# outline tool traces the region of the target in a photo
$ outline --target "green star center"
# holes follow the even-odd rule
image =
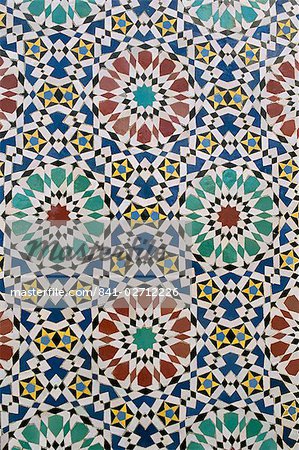
[[[155,334],[153,332],[151,328],[141,328],[136,331],[136,332],[133,337],[134,337],[134,344],[137,346],[138,350],[143,349],[143,350],[152,349],[155,342],[156,342],[155,338]]]
[[[134,98],[138,105],[138,106],[142,106],[145,108],[148,106],[152,106],[155,99],[155,95],[152,89],[152,87],[150,87],[143,85],[144,86],[139,86],[135,92],[134,93]]]

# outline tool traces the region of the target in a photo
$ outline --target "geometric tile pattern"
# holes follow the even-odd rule
[[[183,207],[186,211],[190,233],[194,239],[194,254],[197,254],[211,266],[222,267],[223,265],[242,266],[246,263],[252,262],[256,257],[261,258],[261,253],[265,252],[273,240],[273,233],[278,224],[277,210],[273,196],[273,191],[266,181],[258,178],[256,174],[244,168],[218,167],[202,173],[201,178],[195,180],[191,187],[186,191],[186,203]]]
[[[235,412],[220,411],[216,413],[212,413],[202,420],[196,423],[188,437],[188,449],[205,448],[203,449],[218,448],[230,449],[231,447],[239,449],[243,448],[272,449],[277,448],[276,442],[277,438],[273,425],[258,419],[254,414],[246,413],[240,409]]]
[[[163,0],[0,0],[0,450],[77,450],[177,449],[200,450],[296,450],[299,440],[298,368],[299,164],[297,145],[299,135],[298,108],[299,34],[298,5],[295,0]],[[66,260],[62,249],[72,250],[100,243],[108,248],[133,241],[139,251],[151,228],[138,234],[139,225],[154,226],[160,250],[170,241],[171,252],[161,257],[155,265],[123,253],[103,260]],[[59,256],[48,253],[44,267],[28,257],[28,246],[32,239],[40,242],[56,238]],[[187,242],[190,246],[191,267],[185,270],[188,261],[182,249]],[[174,239],[173,230],[178,224],[185,233]],[[116,226],[109,234],[106,224]],[[156,294],[148,287],[153,281]],[[12,292],[18,288],[26,294]]]
[[[136,48],[130,52],[124,52],[114,60],[112,58],[103,64],[100,81],[100,91],[101,95],[99,105],[101,121],[111,138],[118,139],[125,143],[133,146],[140,145],[152,147],[165,144],[170,140],[175,141],[189,123],[192,104],[193,90],[193,82],[191,74],[187,72],[187,61],[182,58],[178,60],[158,49],[146,50]]]
[[[299,360],[298,349],[296,343],[296,339],[298,327],[298,297],[295,292],[293,295],[288,295],[279,299],[277,306],[272,308],[271,313],[271,321],[269,325],[269,337],[271,353],[274,365],[278,363],[279,371],[290,377],[297,377],[299,370]]]
[[[125,299],[117,299],[109,308],[99,315],[99,326],[94,335],[99,367],[111,381],[112,385],[133,390],[145,389],[156,390],[177,382],[182,378],[187,379],[189,369],[197,334],[189,309],[180,310],[174,300],[166,297],[161,304],[158,298],[152,299],[142,296],[137,298]]]

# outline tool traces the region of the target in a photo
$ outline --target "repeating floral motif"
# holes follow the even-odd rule
[[[258,25],[268,14],[270,6],[270,2],[268,0],[246,1],[233,0],[228,4],[222,0],[218,0],[215,2],[208,0],[201,0],[197,1],[191,0],[185,0],[184,3],[188,9],[191,16],[198,20],[209,29],[220,31],[240,31],[243,29],[247,30]]]
[[[69,413],[62,412],[54,414],[43,413],[39,416],[34,417],[29,421],[28,425],[21,429],[15,434],[15,438],[11,444],[14,448],[28,449],[32,450],[38,448],[54,448],[70,446],[75,449],[84,448],[91,450],[102,450],[103,448],[100,442],[100,438],[96,429],[87,424],[85,420],[75,415],[70,415]]]
[[[79,219],[83,217],[87,217],[97,219],[107,214],[107,208],[104,202],[104,194],[103,189],[87,169],[87,172],[77,167],[57,167],[48,165],[46,169],[42,166],[36,169],[34,173],[30,172],[15,183],[12,200],[7,209],[8,214],[21,218],[26,217],[49,221],[50,223],[55,221],[65,223],[69,220]],[[31,136],[31,140],[34,143],[37,138]]]
[[[16,120],[17,116],[16,112],[18,107],[20,106],[20,85],[18,79],[18,71],[15,65],[11,62],[9,58],[0,56],[0,121],[1,119],[0,128],[0,132],[8,130]]]
[[[271,353],[273,355],[275,363],[278,364],[279,370],[289,376],[297,377],[299,370],[299,357],[296,342],[296,335],[298,327],[298,319],[299,303],[297,294],[292,294],[283,299],[280,299],[279,305],[273,308],[272,312],[271,327],[271,332],[269,337]]]
[[[295,0],[104,0],[0,0],[0,420],[0,450],[131,450],[147,448],[153,450],[295,450],[298,445],[298,224],[298,41],[298,6]],[[42,262],[37,252],[28,256],[33,239],[41,245],[54,238],[58,252],[46,252]],[[89,247],[96,251],[95,259],[67,259],[63,249],[85,252]],[[155,245],[143,260],[145,242],[154,235]],[[155,262],[151,256],[157,248],[164,251]],[[136,248],[134,253],[124,251],[123,244]],[[111,250],[107,258],[98,252],[103,248]]]
[[[252,414],[248,414],[244,416],[244,412],[236,410],[238,412],[232,412],[220,411],[216,413],[212,413],[209,417],[198,423],[192,428],[193,434],[189,434],[187,450],[192,450],[197,448],[206,449],[221,447],[227,449],[255,448],[261,450],[269,449],[270,450],[276,450],[277,448],[275,431],[270,424],[265,424]]]
[[[73,25],[77,26],[81,24],[86,20],[90,20],[90,18],[98,13],[99,2],[95,0],[60,0],[56,1],[48,0],[24,0],[26,1],[15,0],[16,7],[18,5],[25,14],[30,16],[40,24],[43,24],[48,27],[60,26],[63,27],[70,27]]]
[[[14,317],[12,312],[9,308],[5,310],[0,312],[0,376],[2,380],[11,368],[13,364],[13,356],[16,351],[18,344],[18,332],[14,325]]]
[[[298,119],[296,112],[297,108],[296,103],[296,93],[298,89],[295,82],[298,76],[299,64],[297,57],[287,60],[273,66],[268,74],[265,95],[265,101],[270,125],[275,133],[287,139],[298,139],[299,134]]]
[[[144,145],[151,147],[167,143],[170,139],[174,141],[182,132],[188,124],[192,107],[193,88],[189,81],[189,76],[186,64],[188,62],[183,61],[156,49],[146,50],[139,49],[132,51],[125,51],[114,60],[107,61],[101,71],[100,84],[101,95],[99,105],[101,122],[106,124],[105,129],[114,137],[127,144],[134,145]]]
[[[266,181],[257,177],[254,173],[244,169],[218,168],[214,171],[210,171],[203,175],[200,179],[194,180],[192,188],[186,192],[186,201],[183,211],[188,220],[187,231],[194,239],[194,251],[211,266],[218,266],[231,265],[240,266],[251,261],[261,253],[266,251],[273,240],[273,231],[278,224],[277,211],[273,196],[273,191]]]
[[[189,310],[180,310],[174,299],[166,298],[161,301],[160,297],[152,298],[145,294],[136,298],[118,299],[107,309],[100,313],[98,331],[94,335],[98,346],[97,350],[99,357],[99,366],[104,372],[108,379],[115,379],[122,387],[137,390],[144,388],[155,390],[177,381],[188,370],[192,350],[196,341],[196,330],[192,324]]]

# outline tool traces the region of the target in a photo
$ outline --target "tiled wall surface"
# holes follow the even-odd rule
[[[298,0],[0,0],[0,208],[2,216],[0,256],[0,450],[139,450],[144,448],[175,450],[298,450],[299,307],[298,276],[299,257],[298,244],[298,93]],[[122,253],[99,265],[92,261],[67,261],[50,257],[44,265],[27,258],[29,241],[54,238],[62,245],[93,245],[97,238],[110,246],[131,241],[140,228],[157,224],[155,236],[172,248],[164,257],[140,267],[138,258],[128,258]],[[189,240],[192,265],[187,271],[182,248],[184,240]],[[161,296],[141,291],[153,284],[169,290]],[[79,290],[96,287],[113,291],[82,295]],[[127,286],[138,288],[137,295],[127,295]],[[111,232],[104,231],[106,224],[119,223]],[[176,224],[185,231],[173,238]],[[48,291],[41,298],[32,289]],[[25,294],[17,296],[12,289],[24,290]],[[77,293],[66,299],[70,289]]]

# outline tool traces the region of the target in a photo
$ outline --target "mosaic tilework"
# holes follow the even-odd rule
[[[297,0],[15,0],[0,0],[0,204],[1,216],[0,255],[0,450],[152,449],[183,450],[297,450],[299,442],[298,268],[299,180],[298,137],[299,9]],[[159,243],[170,242],[171,252],[152,266],[131,259],[124,270],[125,254],[98,265],[88,261],[77,263],[50,256],[42,268],[25,258],[29,240],[55,236],[61,244],[68,242],[74,247],[100,240],[110,246],[135,239],[140,225],[156,226]],[[180,291],[180,295],[117,295],[100,305],[98,296],[44,297],[29,294],[20,299],[10,289],[90,289],[92,285],[123,290],[128,286],[147,287],[152,280],[160,287],[166,282]],[[182,236],[174,238],[173,227],[179,223],[191,248],[191,269],[186,270]],[[109,234],[104,227],[111,222],[118,225]]]

